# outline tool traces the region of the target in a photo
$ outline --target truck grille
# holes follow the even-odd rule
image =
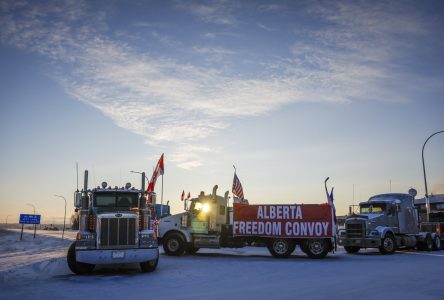
[[[99,248],[128,248],[136,246],[136,218],[127,218],[123,217],[119,218],[100,218],[100,225]]]
[[[364,237],[365,235],[364,223],[346,223],[346,233],[347,237],[352,238],[356,237],[357,238]]]

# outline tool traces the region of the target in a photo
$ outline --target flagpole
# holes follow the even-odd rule
[[[161,217],[162,219],[163,211],[163,179],[164,175],[162,175],[162,180],[161,195]]]

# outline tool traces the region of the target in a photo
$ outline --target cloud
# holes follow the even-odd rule
[[[203,2],[199,1],[176,1],[176,8],[187,12],[196,17],[202,21],[209,23],[213,23],[223,25],[227,25],[231,26],[236,25],[238,21],[234,13],[240,5],[232,1],[216,0]]]
[[[235,54],[235,51],[230,50],[222,47],[193,47],[193,51],[199,54],[219,55],[230,55]]]
[[[73,97],[98,109],[121,127],[143,136],[148,144],[170,148],[172,161],[182,168],[190,169],[203,165],[202,156],[219,150],[198,146],[201,141],[230,126],[234,119],[253,117],[268,114],[290,103],[305,102],[320,102],[341,103],[365,98],[381,100],[390,99],[401,101],[406,94],[383,86],[395,77],[409,83],[416,80],[387,67],[401,41],[395,37],[399,32],[393,30],[393,26],[400,27],[401,33],[409,36],[425,34],[418,16],[409,19],[409,15],[398,15],[393,12],[386,12],[380,7],[363,7],[353,3],[314,7],[309,12],[315,17],[329,22],[328,26],[312,29],[297,29],[288,57],[280,56],[255,61],[256,66],[261,64],[263,72],[252,75],[216,68],[210,68],[165,57],[149,55],[113,39],[107,35],[107,14],[91,12],[87,4],[79,1],[69,1],[43,4],[9,1],[1,5],[0,37],[3,44],[39,54],[54,61],[61,66],[57,78]],[[205,4],[194,2],[176,2],[176,7],[187,11],[203,21],[227,25],[238,24],[233,11],[239,4],[222,1],[213,1]],[[236,50],[223,47],[195,46],[189,51],[198,55],[213,55],[231,57],[239,54]],[[138,22],[134,26],[151,27],[158,24]],[[214,39],[215,33],[206,33],[207,38]],[[276,10],[280,7],[270,7],[261,9]],[[178,43],[169,39],[164,42]]]
[[[261,23],[257,23],[256,25],[258,25],[256,26],[266,31],[270,32],[274,31],[274,29]]]

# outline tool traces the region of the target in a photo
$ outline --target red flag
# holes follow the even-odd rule
[[[185,200],[184,199],[185,194],[184,189],[181,195],[181,201]]]
[[[159,160],[153,173],[150,181],[148,185],[147,192],[151,192],[154,191],[155,184],[157,179],[159,176],[164,174],[164,154],[162,154]]]
[[[187,199],[190,199],[190,191],[187,196]]]

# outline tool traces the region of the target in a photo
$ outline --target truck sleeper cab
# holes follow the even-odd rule
[[[436,232],[430,231],[420,231],[420,225],[417,211],[414,205],[414,197],[408,194],[393,193],[373,196],[366,202],[359,203],[360,210],[360,214],[353,214],[347,217],[345,223],[345,228],[339,232],[339,237],[338,241],[348,253],[356,253],[362,248],[378,248],[382,254],[392,254],[398,248],[412,249],[416,247],[420,250],[431,250],[434,248],[440,249],[440,245],[437,247],[434,246],[437,237]]]

